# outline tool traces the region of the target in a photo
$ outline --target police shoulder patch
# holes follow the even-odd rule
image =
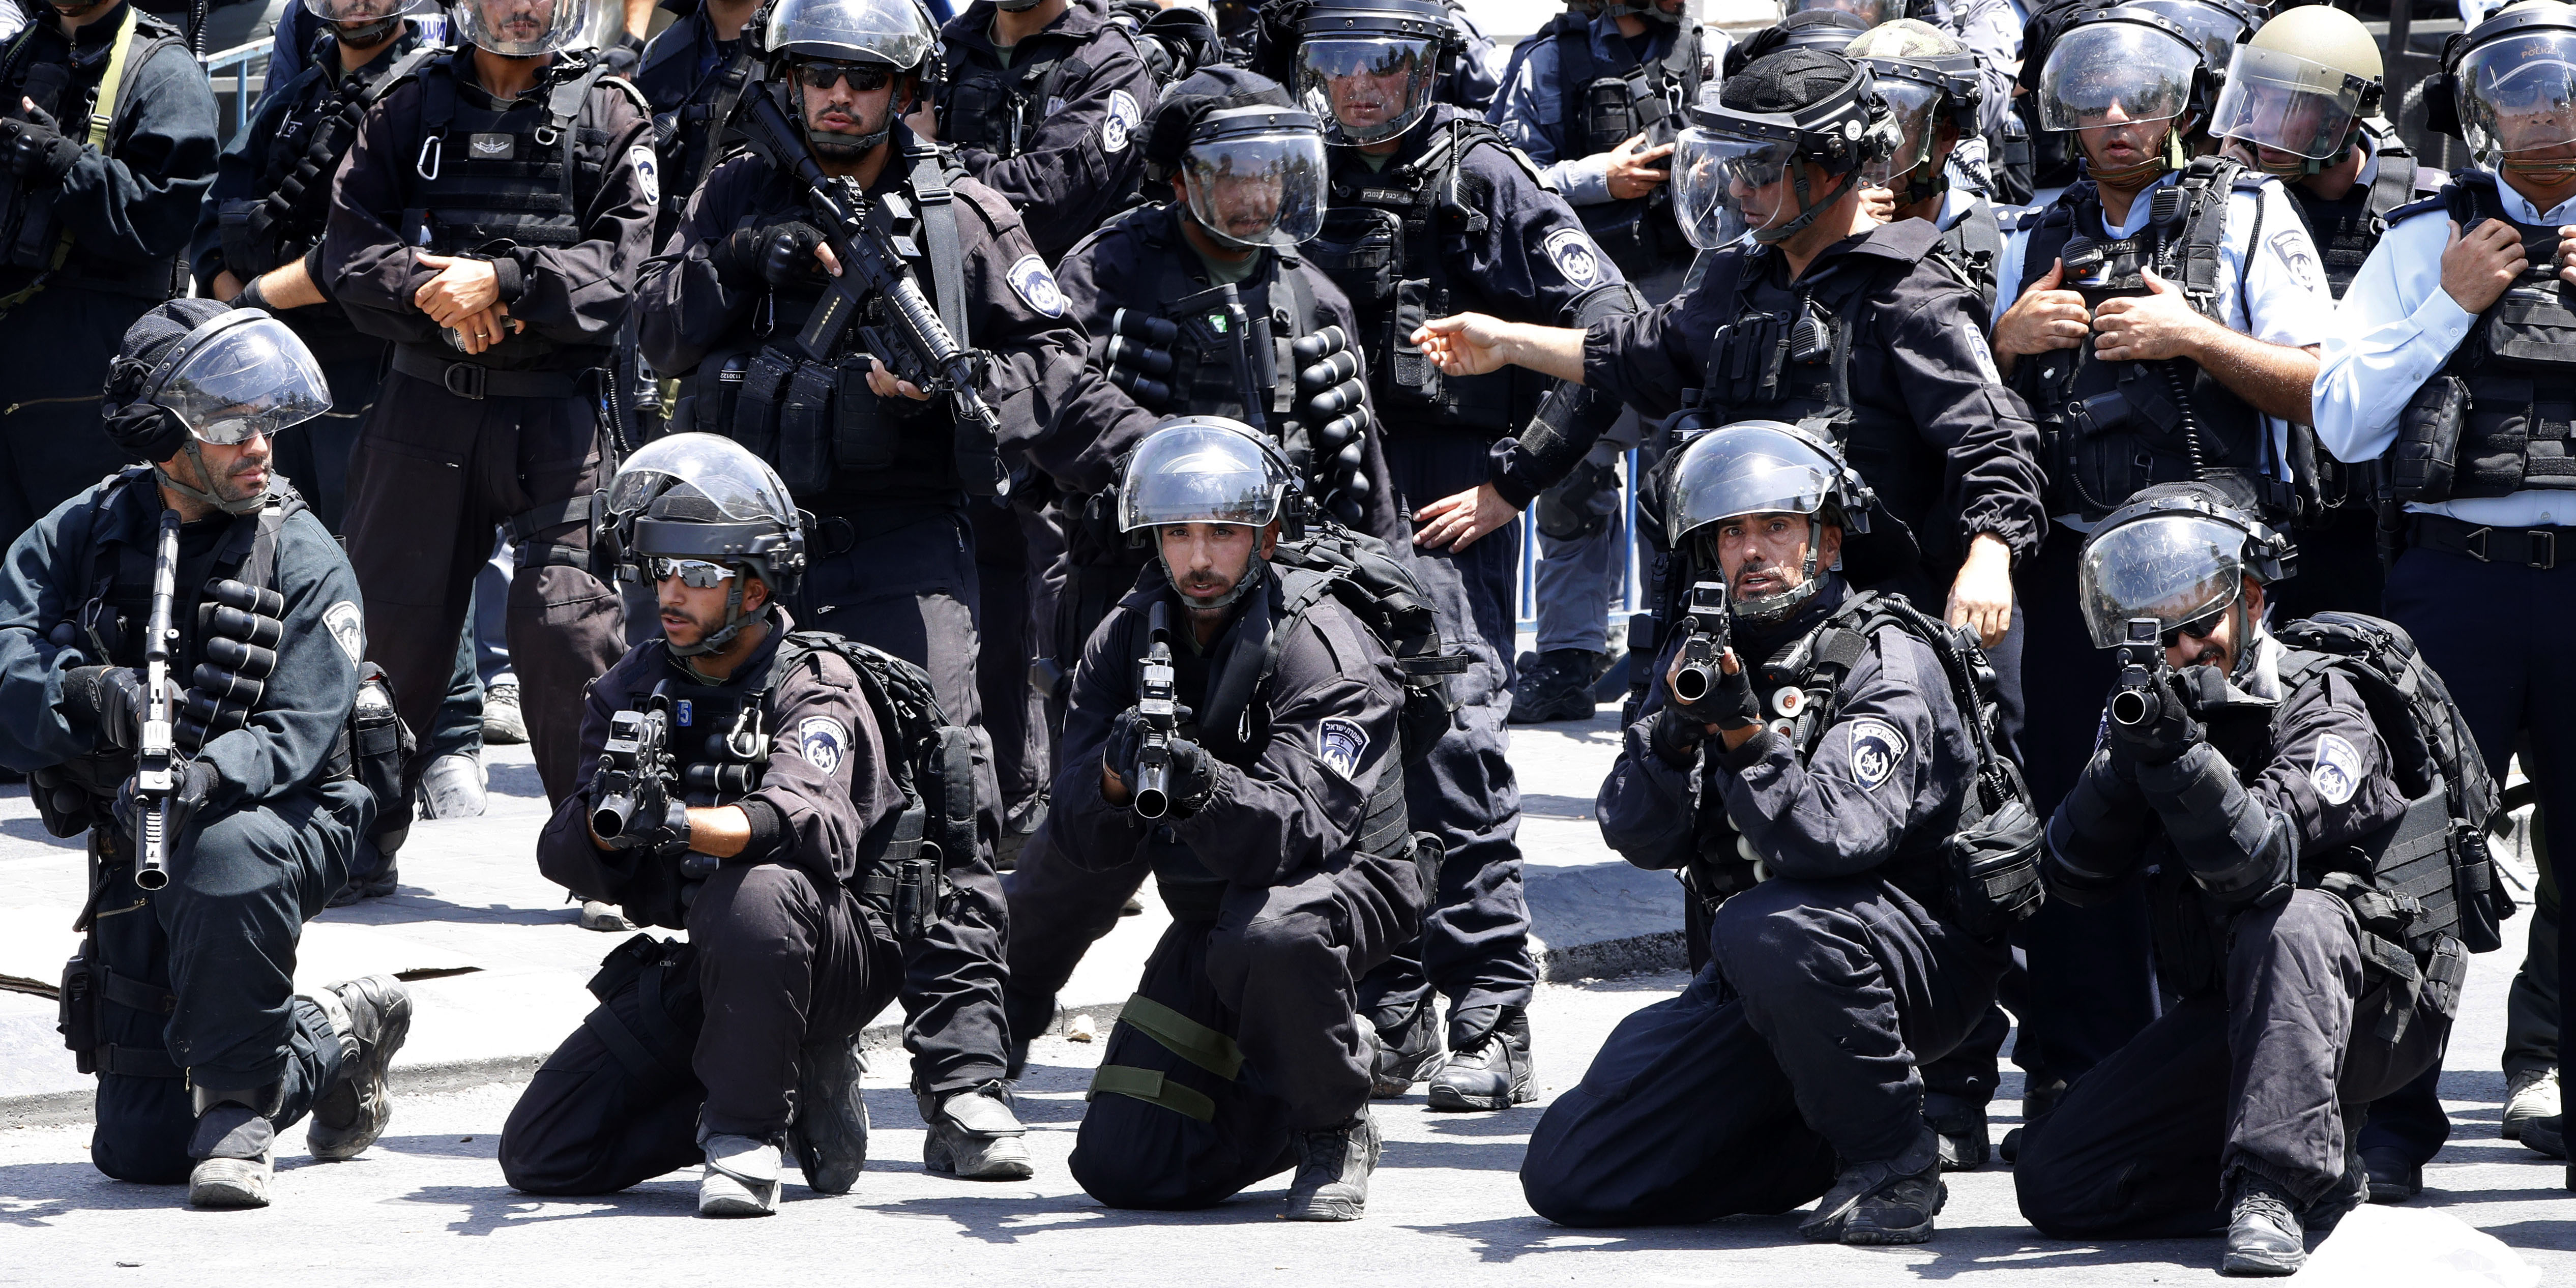
[[[1874,791],[1889,781],[1909,750],[1906,737],[1890,723],[1873,717],[1861,717],[1849,724],[1849,761],[1854,778],[1864,790]]]
[[[1059,285],[1041,257],[1033,253],[1024,256],[1012,264],[1006,273],[1006,281],[1031,309],[1048,317],[1063,317],[1069,305]]]
[[[1543,251],[1566,281],[1577,289],[1586,289],[1603,281],[1606,276],[1601,263],[1601,252],[1589,236],[1579,229],[1562,228],[1548,234],[1542,244]]]
[[[1324,767],[1346,782],[1353,782],[1371,743],[1367,733],[1357,722],[1341,717],[1328,717],[1320,722],[1318,729],[1319,758]]]
[[[2328,804],[2339,806],[2348,802],[2357,793],[2362,773],[2362,759],[2356,747],[2340,735],[2325,732],[2319,739],[2314,760],[2308,771],[2310,781],[2320,798]]]
[[[365,652],[365,637],[363,612],[353,601],[343,600],[332,604],[323,615],[324,624],[336,641],[354,664],[362,663]]]
[[[650,147],[639,144],[630,150],[629,157],[636,170],[637,182],[645,197],[648,204],[658,206],[662,197],[658,172],[658,158]]]
[[[1102,148],[1106,153],[1115,154],[1124,152],[1141,121],[1141,110],[1137,101],[1126,89],[1112,90],[1108,98],[1107,111],[1101,127]],[[1051,104],[1049,111],[1051,116],[1058,109]]]
[[[2274,234],[2270,239],[2272,249],[2290,275],[2303,287],[2313,290],[2321,286],[2324,281],[2312,243],[2301,229],[2285,229]]]
[[[811,716],[799,722],[794,747],[802,757],[826,775],[837,771],[849,747],[849,733],[843,724],[829,717]]]

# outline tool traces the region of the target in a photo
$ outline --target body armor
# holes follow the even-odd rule
[[[1703,58],[1699,32],[1694,24],[1679,32],[1666,56],[1648,64],[1624,53],[1617,63],[1599,60],[1591,44],[1591,18],[1570,11],[1554,20],[1540,35],[1555,42],[1564,149],[1568,159],[1610,153],[1629,138],[1645,134],[1648,146],[1671,142],[1688,109],[1698,98]],[[1674,222],[1669,186],[1660,184],[1646,197],[1578,206],[1576,212],[1597,243],[1631,280],[1647,280],[1671,266],[1687,264],[1696,252]]]
[[[0,100],[15,110],[23,97],[52,115],[68,137],[88,142],[104,153],[119,138],[145,65],[165,48],[186,48],[176,29],[154,17],[129,8],[130,25],[120,32],[108,60],[94,79],[67,65],[34,59],[36,34],[50,28],[50,18],[27,21],[0,52]],[[59,187],[30,192],[23,181],[0,166],[0,293],[0,314],[17,305],[49,281],[159,301],[174,295],[173,265],[163,260],[146,264],[102,263],[72,254],[76,233],[55,216]],[[96,113],[109,118],[102,129]]]
[[[2002,236],[2000,224],[1992,204],[1986,200],[1973,200],[1968,214],[1950,228],[1944,230],[1934,248],[1937,263],[1958,283],[1977,293],[1986,306],[1990,325],[1996,310]]]
[[[970,56],[949,67],[949,81],[935,103],[941,142],[986,150],[1005,160],[1017,157],[1037,135],[1047,119],[1062,108],[1058,87],[1069,80],[1077,83],[1090,74],[1090,65],[1079,56],[1081,42],[1049,33],[1024,43],[1044,42],[1042,50],[1015,57],[1007,69]]]
[[[2374,180],[2367,188],[2357,185],[2341,199],[2326,202],[2298,183],[2286,186],[2316,243],[2334,296],[2340,300],[2386,230],[2390,214],[2414,201],[2417,162],[2391,124],[2382,118],[2364,120],[2379,168]]]

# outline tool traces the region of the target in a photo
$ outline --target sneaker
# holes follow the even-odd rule
[[[1409,1020],[1401,1020],[1391,1029],[1372,1025],[1371,1034],[1373,1050],[1372,1098],[1400,1097],[1426,1076],[1426,1070],[1443,1055],[1436,1031],[1432,1007],[1427,1001],[1415,1009]]]
[[[775,1213],[781,1200],[783,1185],[777,1144],[744,1136],[713,1134],[703,1141],[706,1163],[701,1182],[699,1213],[702,1217],[721,1218],[767,1216]]]
[[[1432,1079],[1427,1100],[1431,1109],[1446,1111],[1492,1111],[1535,1100],[1530,1053],[1530,1029],[1525,1011],[1518,1007],[1503,1007],[1493,1027],[1472,1043],[1457,1049]]]
[[[518,684],[514,679],[496,682],[485,690],[482,736],[485,743],[492,745],[518,745],[528,742],[528,734],[521,709]]]
[[[389,1066],[407,1038],[414,1003],[406,985],[391,975],[375,975],[331,985],[313,999],[324,1010],[343,1045],[342,1061],[336,1081],[324,1089],[313,1104],[307,1135],[308,1147],[316,1160],[339,1161],[355,1157],[377,1140],[391,1118]]]
[[[577,915],[578,924],[585,930],[613,933],[634,930],[635,926],[625,918],[617,905],[603,901],[584,899]]]
[[[274,1116],[282,1107],[282,1084],[247,1091],[211,1092],[199,1086],[188,1092],[196,1120],[188,1144],[188,1155],[198,1158],[190,1174],[188,1198],[192,1206],[223,1209],[266,1208],[274,1155]]]
[[[1937,1134],[1927,1130],[1917,1143],[1895,1159],[1844,1165],[1812,1214],[1798,1225],[1798,1233],[1809,1242],[1835,1242],[1857,1246],[1887,1246],[1925,1243],[1933,1236],[1935,1218],[1946,1202],[1946,1186],[1940,1179],[1940,1150]]]
[[[188,1199],[191,1206],[218,1209],[264,1208],[269,1205],[268,1189],[273,1169],[271,1154],[264,1153],[255,1158],[209,1158],[198,1161],[192,1169],[189,1180]]]
[[[1286,1219],[1297,1221],[1354,1221],[1364,1217],[1369,1176],[1381,1156],[1382,1138],[1364,1104],[1356,1117],[1334,1128],[1291,1134],[1291,1146],[1298,1163],[1286,1198]]]
[[[929,1129],[924,1141],[924,1166],[927,1171],[978,1180],[1020,1180],[1033,1176],[1033,1166],[1025,1138],[1026,1129],[1018,1120],[1000,1083],[950,1093],[937,1099],[926,1095],[918,1097],[922,1115]]]
[[[1927,1092],[1924,1097],[1923,1116],[1937,1136],[1941,1171],[1974,1170],[1984,1165],[1991,1155],[1991,1137],[1984,1106],[1947,1093]]]
[[[863,1093],[864,1056],[855,1038],[807,1046],[801,1054],[795,1118],[788,1130],[788,1143],[798,1160],[808,1188],[819,1194],[838,1195],[850,1192],[866,1161],[869,1122]]]
[[[480,817],[487,808],[487,773],[478,753],[447,753],[432,760],[421,776],[419,787],[422,816],[432,819],[458,819]]]
[[[2231,1215],[2220,1273],[2232,1276],[2283,1276],[2296,1273],[2306,1261],[2305,1231],[2293,1204],[2272,1182],[2249,1172],[2239,1172],[2233,1187]]]
[[[1549,650],[1539,655],[1535,665],[1521,675],[1516,685],[1507,721],[1515,725],[1590,719],[1597,710],[1591,687],[1607,661],[1606,655],[1585,650]]]
[[[2523,1125],[2534,1119],[2556,1116],[2561,1112],[2561,1086],[2559,1070],[2552,1068],[2519,1071],[2511,1076],[2500,1128],[2501,1138],[2509,1140],[2519,1139]]]

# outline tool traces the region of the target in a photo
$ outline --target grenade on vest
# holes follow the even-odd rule
[[[1138,757],[1138,779],[1133,799],[1133,811],[1139,819],[1160,820],[1169,809],[1170,743],[1177,729],[1177,700],[1170,630],[1168,601],[1156,601],[1149,610],[1146,655],[1141,661],[1138,709],[1143,744]]]
[[[1679,624],[1685,635],[1679,665],[1672,683],[1673,692],[1684,704],[1696,703],[1706,698],[1717,682],[1730,631],[1726,582],[1719,580],[1702,580],[1693,584],[1689,592],[1686,615]]]
[[[2164,679],[2170,669],[2161,639],[2162,624],[2157,618],[2133,618],[2126,621],[2126,640],[2118,648],[2119,669],[2117,685],[2108,710],[2113,721],[2131,728],[2158,718],[2165,695]]]
[[[1110,336],[1103,355],[1111,382],[1149,410],[1160,411],[1168,408],[1175,396],[1169,379],[1176,365],[1170,350],[1179,335],[1176,324],[1162,317],[1122,308],[1113,313]]]

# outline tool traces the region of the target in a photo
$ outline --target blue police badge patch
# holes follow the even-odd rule
[[[355,665],[364,661],[365,643],[363,612],[353,601],[343,600],[335,603],[324,612],[324,623],[335,641]]]
[[[2348,802],[2357,793],[2362,772],[2362,759],[2354,745],[2339,735],[2327,733],[2320,736],[2314,761],[2308,771],[2309,778],[2320,798],[2328,804],[2339,806]]]
[[[818,769],[827,774],[835,772],[847,751],[849,736],[843,725],[827,717],[807,717],[799,723],[795,745],[800,755]]]
[[[638,185],[646,199],[647,204],[658,207],[661,195],[658,174],[658,161],[651,148],[639,144],[630,150],[630,159],[636,168]]]
[[[1849,725],[1849,760],[1855,780],[1865,790],[1876,790],[1891,778],[1896,767],[1907,754],[1908,744],[1904,736],[1890,724],[1876,718],[1859,718]]]
[[[1125,89],[1111,91],[1108,100],[1108,109],[1102,124],[1101,145],[1104,152],[1112,154],[1123,152],[1128,145],[1132,136],[1141,123],[1141,111],[1136,99]]]
[[[1355,776],[1369,748],[1369,739],[1365,730],[1355,722],[1344,718],[1332,717],[1321,721],[1318,728],[1319,758],[1325,767],[1347,782],[1355,782]]]
[[[1599,250],[1586,234],[1576,229],[1560,229],[1549,234],[1542,244],[1544,252],[1569,284],[1578,290],[1591,287],[1604,279]]]
[[[1067,301],[1059,285],[1040,256],[1033,253],[1022,257],[1011,265],[1006,274],[1006,281],[1031,309],[1048,317],[1063,317],[1067,309]]]

